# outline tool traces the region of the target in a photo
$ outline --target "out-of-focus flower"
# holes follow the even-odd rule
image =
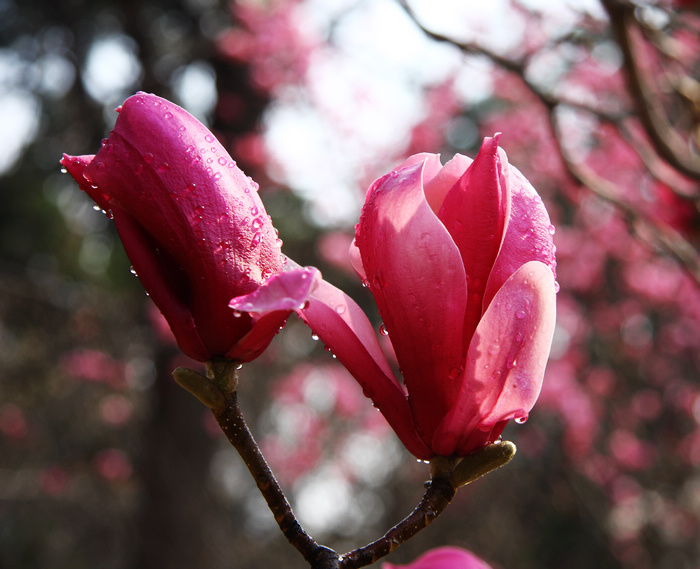
[[[410,564],[402,565],[398,565],[390,563],[382,563],[382,569],[491,569],[491,566],[467,550],[456,547],[445,546],[433,549],[425,553]]]
[[[379,332],[389,335],[403,376],[405,388],[395,378],[363,312],[338,290],[323,281],[313,291],[308,306],[299,313],[356,378],[407,447],[417,458],[468,454],[496,440],[509,420],[524,421],[538,397],[554,331],[556,286],[553,229],[540,197],[519,171],[509,165],[496,137],[486,139],[475,161],[458,154],[443,167],[437,155],[417,155],[371,185],[356,231],[356,246],[351,251],[355,267],[374,296],[384,323]]]
[[[61,162],[88,195],[113,219],[134,269],[150,296],[166,318],[182,351],[196,360],[206,361],[219,357],[240,361],[253,360],[264,350],[290,313],[304,302],[317,270],[298,268],[287,271],[276,233],[257,193],[257,185],[241,171],[208,129],[183,109],[154,95],[140,93],[127,99],[121,108],[114,128],[96,155],[73,157],[65,155]],[[265,309],[252,314],[227,308],[231,299],[267,288]]]

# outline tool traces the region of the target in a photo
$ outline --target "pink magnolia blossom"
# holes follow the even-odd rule
[[[430,550],[411,563],[404,565],[398,565],[390,563],[382,563],[382,569],[491,569],[491,566],[467,550],[456,547],[445,546]]]
[[[182,351],[196,360],[206,361],[219,357],[240,361],[251,361],[264,350],[290,313],[305,301],[317,270],[298,268],[287,271],[274,228],[257,193],[257,185],[241,171],[208,129],[183,109],[154,95],[139,93],[124,101],[114,128],[96,155],[74,157],[65,155],[61,162],[82,188],[113,220],[135,271],[152,299],[166,318]],[[231,299],[257,291],[266,303],[254,314],[227,307]]]
[[[351,249],[355,267],[374,296],[403,375],[403,385],[395,377],[364,313],[343,293],[321,280],[300,315],[355,377],[406,446],[417,458],[428,459],[435,455],[465,455],[497,439],[508,420],[525,421],[538,396],[554,330],[556,289],[553,229],[540,197],[519,171],[509,165],[496,137],[486,139],[475,161],[458,154],[443,167],[435,154],[416,155],[370,186],[356,233],[356,246]]]

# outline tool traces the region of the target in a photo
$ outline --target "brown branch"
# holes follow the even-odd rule
[[[392,552],[402,543],[406,541],[433,522],[444,510],[449,504],[456,492],[456,488],[447,479],[439,478],[430,481],[422,500],[412,513],[386,533],[383,537],[368,545],[349,552],[341,557],[339,567],[341,569],[355,569],[369,565]]]
[[[640,64],[644,57],[639,51],[635,43],[643,40],[634,15],[635,6],[625,0],[601,0],[608,14],[612,28],[623,54],[630,92],[636,103],[640,118],[658,154],[678,171],[695,180],[700,180],[700,159],[689,151],[688,145],[669,123],[666,115]]]
[[[254,479],[258,488],[268,505],[280,529],[287,539],[302,555],[311,566],[327,569],[333,567],[327,563],[328,549],[319,545],[304,530],[296,518],[291,507],[246,424],[237,399],[237,391],[225,395],[225,405],[212,411],[220,427],[231,443],[240,455]]]

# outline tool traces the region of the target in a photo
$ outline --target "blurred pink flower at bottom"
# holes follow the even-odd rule
[[[469,551],[456,547],[446,546],[433,549],[420,556],[412,563],[405,565],[397,565],[390,563],[382,563],[382,569],[492,569],[490,565],[485,562]]]

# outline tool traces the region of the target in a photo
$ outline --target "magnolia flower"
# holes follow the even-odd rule
[[[196,360],[205,361],[220,357],[243,362],[254,359],[264,350],[291,312],[304,303],[317,273],[315,269],[298,267],[287,272],[277,235],[257,193],[257,185],[241,171],[208,129],[183,109],[154,95],[139,93],[124,101],[114,128],[96,155],[72,157],[65,154],[61,162],[82,188],[114,222],[134,269],[148,293],[167,320],[182,351]],[[265,307],[255,313],[230,310],[230,300],[257,291],[265,301]]]
[[[308,306],[298,312],[362,386],[409,450],[419,458],[468,454],[498,439],[508,420],[525,421],[538,396],[552,340],[555,320],[555,264],[552,236],[555,231],[539,196],[519,171],[509,165],[496,137],[486,139],[475,161],[459,154],[442,167],[437,155],[424,154],[411,157],[392,172],[374,182],[368,191],[351,252],[356,269],[375,298],[383,323],[380,331],[390,338],[404,381],[397,381],[365,315],[347,296],[322,280],[312,292]]]
[[[456,547],[446,546],[433,549],[418,557],[414,562],[404,565],[397,565],[390,563],[382,563],[382,569],[491,569],[491,566],[470,552],[466,550]]]

